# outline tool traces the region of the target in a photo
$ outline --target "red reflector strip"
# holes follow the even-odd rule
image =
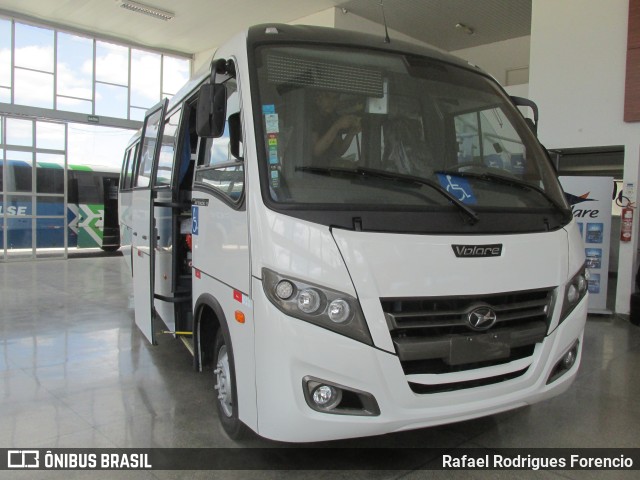
[[[243,298],[242,292],[238,291],[239,290],[234,290],[233,292],[233,296],[234,300],[238,301],[238,302],[242,303],[242,296]]]
[[[137,250],[137,253],[139,257],[142,257],[143,255],[141,250]]]
[[[195,273],[195,277],[199,279],[201,278],[201,271],[198,269],[194,269]]]

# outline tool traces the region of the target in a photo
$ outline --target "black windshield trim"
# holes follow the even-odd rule
[[[392,209],[380,210],[365,209],[355,205],[343,210],[322,208],[316,209],[300,209],[300,205],[291,205],[290,208],[281,208],[275,213],[333,228],[384,233],[437,235],[476,235],[542,233],[562,229],[567,225],[560,221],[555,209],[538,209],[524,213],[492,208],[479,210],[483,221],[473,224],[461,220],[462,215],[456,207],[451,206],[437,210],[396,210]]]

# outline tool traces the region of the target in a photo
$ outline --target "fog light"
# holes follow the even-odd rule
[[[547,382],[549,384],[555,381],[569,371],[575,364],[577,360],[579,344],[577,339],[572,346],[558,361],[552,370]]]
[[[376,416],[380,415],[380,410],[376,400],[372,394],[359,390],[310,376],[307,376],[302,379],[302,384],[305,401],[311,409],[324,414],[364,416]]]
[[[574,364],[576,360],[577,356],[577,350],[574,346],[570,351],[566,353],[562,360],[562,365],[564,369],[569,370]]]
[[[328,385],[320,385],[313,391],[312,398],[315,404],[319,407],[326,409],[330,409],[336,406],[340,402],[341,394],[340,390]]]

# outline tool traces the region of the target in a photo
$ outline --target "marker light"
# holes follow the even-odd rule
[[[306,289],[301,291],[298,297],[298,306],[302,312],[309,314],[315,313],[319,308],[321,303],[320,296],[315,290],[311,289]]]
[[[280,299],[285,300],[290,299],[294,292],[294,287],[292,283],[286,280],[282,280],[277,284],[276,289],[276,294]]]

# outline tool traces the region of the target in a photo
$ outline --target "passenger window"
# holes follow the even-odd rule
[[[126,174],[128,170],[129,165],[131,161],[131,154],[132,148],[128,148],[125,152],[122,166],[120,174],[121,182],[120,180],[119,191],[126,190]]]
[[[237,84],[233,78],[226,82],[227,92],[227,119],[223,135],[218,138],[203,139],[203,145],[204,155],[196,173],[196,182],[214,189],[232,202],[237,203],[241,201],[244,190],[244,163],[231,153],[230,142],[230,125],[239,125],[240,108],[239,95],[237,91]],[[243,157],[242,142],[240,143],[239,157]]]
[[[130,190],[132,186],[133,174],[135,166],[136,156],[138,149],[138,143],[129,147],[125,153],[125,158],[122,167],[122,171],[120,174],[121,181],[120,182],[120,190]]]
[[[133,187],[133,183],[134,173],[136,170],[137,153],[139,148],[139,143],[136,143],[129,151],[129,160],[127,165],[127,169],[125,173],[125,177],[123,189],[130,189]]]

